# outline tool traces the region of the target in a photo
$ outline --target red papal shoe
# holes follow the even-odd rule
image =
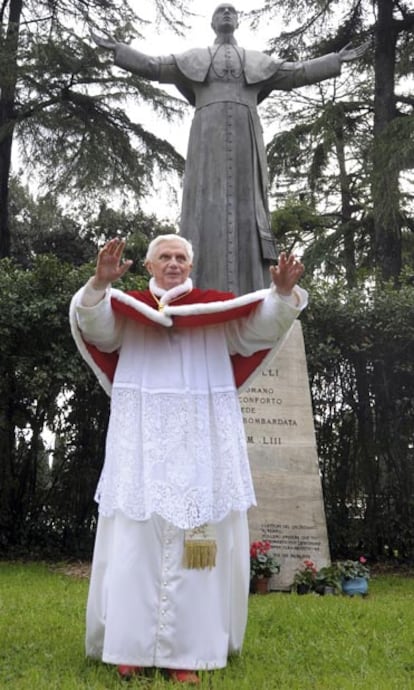
[[[200,680],[199,676],[194,671],[179,669],[167,669],[167,672],[170,679],[176,682],[194,684],[199,684]]]
[[[142,672],[142,667],[129,665],[119,665],[117,671],[118,669],[118,674],[122,677],[120,678],[128,679],[132,678],[132,676],[136,675]]]

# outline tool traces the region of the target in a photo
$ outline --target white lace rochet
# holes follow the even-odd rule
[[[169,327],[162,321],[146,327],[128,319],[120,322],[112,312],[109,292],[82,305],[85,287],[73,300],[78,325],[85,338],[106,353],[119,348],[119,358],[112,390],[111,410],[104,466],[96,494],[101,515],[111,516],[118,510],[134,520],[146,520],[155,512],[177,527],[188,529],[209,522],[218,522],[232,511],[244,511],[256,504],[248,460],[244,428],[229,353],[237,352],[245,356],[262,349],[271,347],[285,335],[298,312],[269,290],[261,305],[248,318],[200,328]],[[161,289],[151,279],[150,288],[165,305],[191,290],[191,279],[167,292]]]
[[[237,393],[233,390],[203,394],[186,391],[141,391],[137,388],[114,386],[112,394],[112,409],[107,441],[105,464],[98,486],[96,495],[101,515],[110,516],[118,509],[133,520],[146,520],[154,512],[178,527],[189,528],[208,522],[220,522],[230,511],[246,511],[255,501]]]

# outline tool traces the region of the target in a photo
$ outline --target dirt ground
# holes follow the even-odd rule
[[[89,578],[91,569],[91,562],[76,561],[72,561],[74,562],[61,563],[54,565],[50,565],[50,569],[54,572],[61,573],[67,575],[71,577],[83,579],[84,578]]]

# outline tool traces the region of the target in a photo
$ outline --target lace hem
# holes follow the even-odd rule
[[[231,511],[244,511],[256,503],[247,454],[246,442],[237,393],[233,391],[208,393],[176,392],[145,392],[129,388],[116,388],[113,392],[110,424],[108,431],[105,463],[96,494],[101,515],[110,516],[118,509],[133,520],[146,520],[154,512],[178,527],[186,529],[208,522],[219,522]]]

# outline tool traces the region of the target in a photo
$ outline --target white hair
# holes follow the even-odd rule
[[[166,234],[164,235],[160,235],[154,238],[150,243],[148,247],[145,259],[145,265],[148,261],[152,261],[154,258],[155,251],[159,244],[163,242],[170,241],[180,241],[183,245],[186,254],[191,264],[192,263],[194,254],[193,249],[191,244],[188,240],[181,236],[177,234]]]

